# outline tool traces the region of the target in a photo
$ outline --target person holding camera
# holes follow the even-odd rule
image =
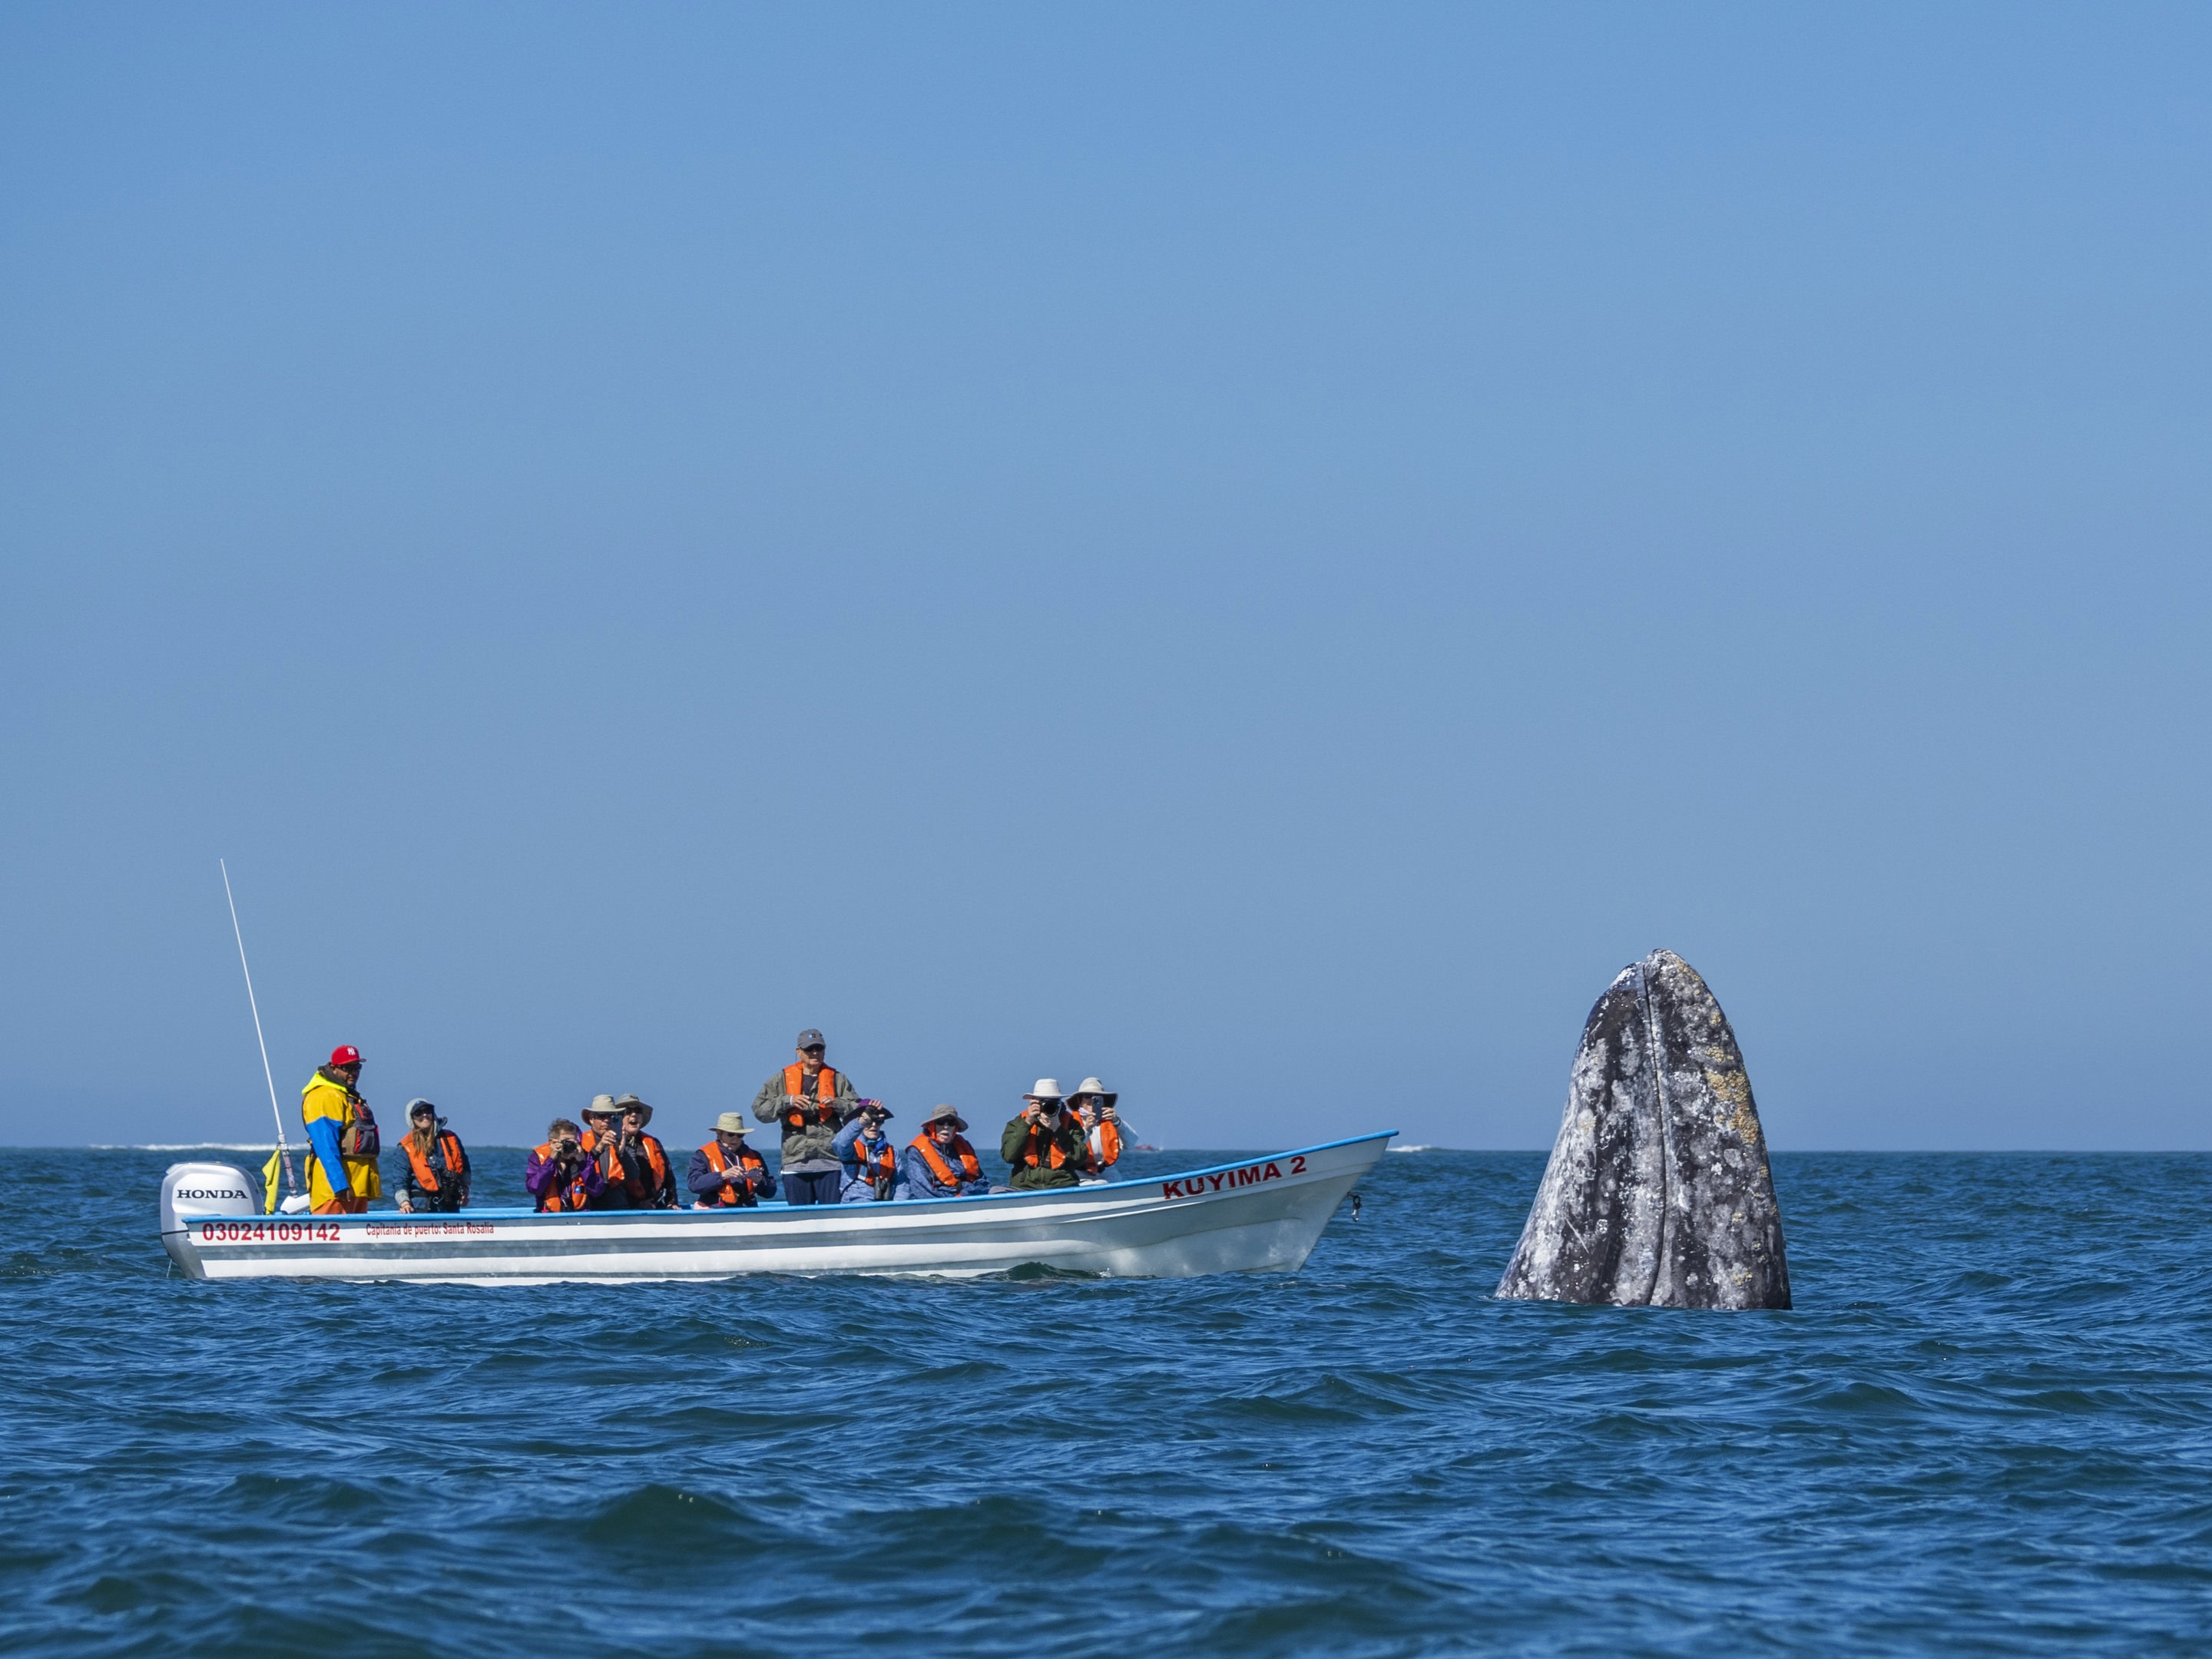
[[[687,1171],[686,1184],[694,1195],[694,1208],[754,1207],[761,1200],[772,1197],[776,1188],[762,1155],[745,1143],[746,1122],[742,1113],[733,1111],[719,1114],[714,1138],[693,1153]]]
[[[599,1165],[601,1186],[589,1206],[597,1210],[617,1210],[629,1207],[623,1164],[617,1149],[623,1115],[611,1094],[599,1094],[579,1113],[583,1123],[578,1139],[581,1151]]]
[[[610,1194],[619,1194],[619,1207],[646,1209],[678,1207],[675,1178],[663,1144],[645,1131],[654,1109],[634,1094],[626,1094],[613,1103],[614,1121],[606,1142],[611,1157],[603,1167]]]
[[[1121,1125],[1115,1109],[1118,1093],[1106,1090],[1101,1079],[1088,1076],[1069,1097],[1068,1104],[1082,1125],[1085,1138],[1085,1155],[1079,1170],[1079,1180],[1087,1184],[1111,1180],[1110,1170],[1121,1154]]]
[[[453,1213],[468,1204],[472,1172],[467,1153],[457,1136],[447,1129],[433,1103],[418,1097],[409,1103],[410,1133],[400,1143],[409,1164],[396,1199],[398,1210],[409,1212]]]
[[[802,1030],[797,1040],[798,1060],[764,1082],[753,1103],[753,1116],[763,1125],[782,1125],[781,1176],[786,1201],[792,1206],[837,1203],[841,1200],[844,1168],[832,1149],[837,1132],[857,1106],[858,1097],[849,1079],[825,1063],[826,1042],[819,1030]]]
[[[1076,1187],[1087,1148],[1084,1127],[1075,1115],[1067,1111],[1056,1079],[1040,1079],[1028,1095],[1022,1112],[1007,1124],[1001,1138],[1001,1155],[1011,1169],[1010,1184],[1015,1190]]]
[[[533,1150],[526,1166],[526,1184],[539,1212],[575,1211],[592,1207],[592,1201],[603,1193],[605,1182],[599,1158],[585,1151],[578,1125],[564,1118],[556,1118],[548,1127],[548,1141]]]
[[[845,1182],[840,1200],[844,1203],[888,1201],[895,1198],[899,1181],[899,1154],[883,1127],[893,1114],[878,1100],[860,1099],[854,1117],[835,1136],[831,1151],[840,1160]]]

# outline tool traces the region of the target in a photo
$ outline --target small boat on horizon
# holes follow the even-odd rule
[[[191,1162],[171,1166],[161,1182],[159,1225],[165,1250],[191,1279],[291,1278],[506,1284],[726,1279],[751,1273],[980,1276],[1030,1266],[1104,1277],[1183,1277],[1224,1272],[1297,1273],[1340,1203],[1378,1161],[1395,1131],[1378,1133],[1152,1178],[952,1198],[793,1207],[775,1201],[741,1209],[538,1212],[525,1208],[477,1208],[446,1215],[380,1211],[362,1215],[262,1214],[260,1183],[231,1164]]]

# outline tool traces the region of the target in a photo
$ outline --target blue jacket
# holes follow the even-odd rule
[[[863,1173],[862,1133],[865,1127],[864,1120],[857,1116],[837,1133],[832,1142],[831,1152],[843,1168],[844,1180],[840,1196],[844,1201],[862,1201],[862,1194],[873,1198],[873,1173]],[[896,1157],[896,1148],[881,1131],[876,1144],[869,1149],[879,1160],[882,1151],[890,1149]],[[896,1184],[892,1194],[895,1199],[906,1195]]]
[[[991,1190],[991,1183],[986,1176],[972,1181],[961,1180],[950,1188],[939,1182],[920,1151],[910,1143],[902,1152],[902,1182],[897,1196],[915,1200],[987,1194]],[[962,1167],[956,1155],[945,1159],[957,1176]]]
[[[702,1146],[691,1153],[685,1182],[696,1205],[716,1207],[715,1200],[726,1185],[722,1174],[715,1170],[708,1157],[708,1146]],[[737,1206],[748,1206],[775,1195],[775,1182],[757,1153],[747,1146],[737,1162],[747,1175],[744,1188],[737,1196]]]

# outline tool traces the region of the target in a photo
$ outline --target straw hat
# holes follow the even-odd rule
[[[1105,1106],[1113,1107],[1118,1100],[1118,1092],[1107,1090],[1102,1080],[1096,1077],[1086,1077],[1076,1089],[1071,1091],[1070,1098],[1091,1094],[1101,1097]]]
[[[747,1133],[747,1125],[743,1113],[736,1111],[720,1113],[716,1119],[715,1127],[717,1133],[726,1133],[738,1134],[741,1136]]]

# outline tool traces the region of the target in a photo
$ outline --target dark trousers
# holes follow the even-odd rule
[[[781,1176],[781,1183],[787,1203],[793,1206],[839,1203],[843,1176],[842,1170],[834,1170],[812,1173],[786,1173]]]

